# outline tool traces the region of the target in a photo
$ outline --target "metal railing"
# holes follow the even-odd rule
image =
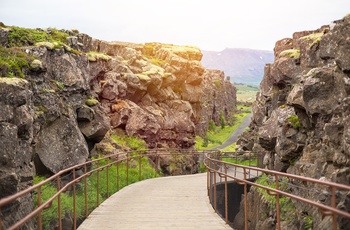
[[[200,153],[196,151],[176,150],[165,150],[158,149],[156,150],[134,151],[106,156],[67,168],[44,180],[28,188],[13,195],[0,200],[0,230],[5,229],[18,229],[29,223],[30,227],[25,228],[43,229],[43,212],[51,207],[53,203],[57,204],[56,228],[61,230],[63,226],[62,221],[65,212],[62,207],[62,196],[67,193],[71,196],[73,209],[71,214],[73,221],[73,229],[76,229],[78,224],[77,201],[77,194],[82,194],[84,202],[84,216],[85,218],[92,212],[91,203],[95,203],[94,207],[96,207],[105,199],[123,187],[131,183],[152,177],[152,175],[147,175],[143,177],[142,161],[149,161],[155,170],[153,176],[161,172],[160,163],[164,158],[168,157],[167,161],[171,169],[168,173],[175,175],[181,172],[176,167],[183,167],[184,159],[187,158],[194,164],[186,167],[187,173],[194,173],[198,171],[197,165]],[[29,196],[35,204],[34,209],[29,211],[20,217],[8,226],[4,224],[3,215],[7,209],[12,211],[11,206],[21,202],[21,198]],[[43,194],[48,186],[55,186],[56,192],[49,198],[43,201]],[[91,177],[93,177],[93,193],[91,190]],[[137,168],[138,177],[135,181],[135,170]],[[92,199],[89,192],[97,196]],[[106,184],[102,184],[101,177],[103,177]],[[133,182],[129,175],[133,172]],[[15,215],[15,213],[10,213],[10,220],[12,215]],[[114,188],[110,187],[113,183]],[[123,165],[123,171],[120,169]],[[101,192],[103,186],[103,195]],[[112,171],[114,175],[110,175]],[[123,186],[121,183],[123,178]]]
[[[215,211],[217,211],[216,185],[224,182],[225,190],[225,220],[228,224],[228,182],[233,180],[244,187],[243,205],[245,229],[248,229],[248,202],[247,198],[248,186],[264,190],[275,199],[276,219],[276,228],[281,230],[281,198],[286,197],[317,207],[323,215],[331,217],[333,230],[337,229],[337,217],[350,218],[350,213],[339,208],[340,194],[350,193],[350,186],[289,174],[259,168],[255,166],[257,162],[255,154],[247,152],[237,153],[223,153],[219,151],[210,151],[203,153],[195,151],[173,150],[162,150],[158,150],[124,153],[106,156],[65,169],[37,184],[11,196],[0,200],[0,229],[19,229],[29,222],[34,229],[43,229],[43,212],[51,207],[53,203],[57,202],[56,219],[56,229],[62,229],[63,225],[62,221],[65,212],[61,204],[63,196],[68,193],[72,198],[71,204],[72,208],[71,214],[73,221],[73,229],[77,228],[79,220],[77,194],[83,195],[84,205],[84,213],[82,218],[86,218],[92,211],[91,202],[95,208],[105,199],[128,184],[135,182],[135,176],[139,181],[153,176],[144,176],[143,161],[149,161],[155,169],[154,176],[161,171],[160,165],[169,164],[168,174],[175,175],[184,170],[188,173],[197,173],[199,163],[203,161],[207,171],[207,186],[209,198]],[[35,203],[35,207],[9,226],[5,226],[1,213],[15,203],[21,202],[21,198],[30,196]],[[327,192],[328,198],[323,202],[312,199],[309,194],[299,196],[289,190],[290,186],[295,190],[309,189],[308,191],[314,189]],[[55,185],[55,193],[44,200],[43,195],[47,185]],[[250,179],[258,177],[266,174],[267,185]],[[193,161],[193,167],[184,168],[186,159]],[[234,159],[233,163],[221,161],[223,157]],[[248,167],[235,163],[240,163],[248,160]],[[179,166],[183,169],[178,170]]]
[[[248,230],[248,208],[249,210],[247,195],[248,192],[247,185],[260,191],[266,191],[267,195],[274,197],[276,214],[275,213],[276,229],[281,230],[281,198],[286,197],[290,198],[295,202],[303,202],[319,209],[321,216],[330,216],[331,226],[326,227],[335,230],[337,229],[337,217],[346,218],[350,223],[350,214],[342,202],[347,199],[350,193],[350,186],[306,177],[269,170],[251,166],[246,166],[222,161],[223,154],[219,152],[206,152],[204,164],[208,170],[207,175],[207,183],[208,195],[216,213],[217,211],[217,183],[224,183],[224,199],[225,211],[223,217],[228,225],[228,217],[231,213],[228,213],[228,186],[229,180],[234,180],[236,184],[241,184],[244,188],[243,204],[244,214],[244,229]],[[253,179],[261,176],[262,174],[266,181],[259,179],[255,181]],[[327,197],[320,201],[320,194]],[[302,195],[296,195],[297,192]]]

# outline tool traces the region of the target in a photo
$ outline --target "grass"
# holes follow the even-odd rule
[[[255,101],[257,91],[258,92],[259,92],[259,88],[255,86],[249,85],[235,85],[237,92],[236,97],[237,95],[237,101],[247,102],[251,102]]]
[[[87,178],[88,209],[89,213],[112,194],[124,187],[138,181],[156,177],[159,177],[159,173],[152,167],[147,157],[136,158],[132,159],[127,162],[120,163],[104,169],[103,170],[93,174]],[[50,223],[57,220],[58,212],[58,208],[57,199],[55,199],[50,207],[42,212],[43,220],[43,229],[50,229]],[[76,207],[77,218],[85,218],[85,197],[83,179],[77,187]],[[73,199],[72,192],[68,192],[60,194],[61,204],[62,216],[73,213]],[[43,203],[53,196],[57,191],[55,184],[47,184],[42,187],[42,199],[41,203]],[[46,179],[38,176],[34,178],[34,183],[36,184]],[[110,163],[102,159],[99,163],[100,166]],[[37,207],[37,193],[34,197],[35,206]],[[139,166],[140,162],[142,172],[140,177],[139,171],[140,167]],[[97,168],[97,165],[93,165],[92,169]],[[107,189],[107,176],[108,178],[108,192]],[[99,189],[97,190],[98,185],[97,181],[99,181]]]
[[[223,157],[222,160],[223,161],[231,163],[236,164],[247,166],[257,166],[257,159],[245,160],[243,160],[239,159],[239,156],[236,160],[236,158]]]
[[[89,51],[91,52],[88,52],[88,57],[89,61],[94,62],[98,61],[99,60],[107,61],[111,59],[111,56],[110,56],[106,54],[93,51]]]
[[[280,59],[282,57],[285,57],[297,59],[300,57],[300,50],[298,49],[290,49],[282,51],[279,55]]]
[[[10,31],[8,37],[8,43],[9,47],[17,47],[29,45],[34,45],[35,43],[42,42],[52,42],[52,43],[56,42],[59,44],[66,44],[67,42],[66,40],[69,35],[68,34],[58,30],[54,28],[48,28],[46,31],[38,29],[34,29],[24,28],[13,26]]]
[[[24,78],[24,69],[28,69],[30,68],[30,64],[29,63],[33,61],[34,57],[28,55],[24,52],[18,48],[5,48],[1,46],[0,47],[0,77],[13,77]]]
[[[116,129],[112,135],[111,133],[110,139],[117,144],[123,147],[124,148],[126,148],[134,150],[142,150],[147,149],[147,145],[145,141],[142,139],[136,137],[128,136],[121,130]]]
[[[220,126],[215,126],[214,124],[213,128],[210,121],[209,124],[208,130],[205,137],[203,138],[199,136],[196,136],[196,145],[195,145],[197,150],[200,151],[212,149],[218,146],[219,146],[227,140],[232,134],[242,123],[244,119],[250,112],[249,107],[247,107],[243,106],[239,108],[242,112],[234,115],[234,125],[227,125],[223,128]]]

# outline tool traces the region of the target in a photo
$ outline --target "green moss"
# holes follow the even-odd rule
[[[35,105],[34,107],[36,111],[38,111],[46,113],[48,111],[47,108],[46,108],[43,106],[39,105]]]
[[[55,81],[56,85],[62,90],[64,89],[64,84],[63,83],[59,81]]]
[[[313,220],[312,216],[305,216],[304,219],[304,229],[312,229],[313,227]]]
[[[282,51],[279,55],[280,58],[285,57],[292,58],[296,59],[300,57],[300,50],[298,49],[290,49]]]
[[[222,85],[221,86],[221,81],[217,79],[213,81],[214,84],[216,88],[220,89]]]
[[[97,105],[99,102],[98,100],[92,97],[91,97],[85,101],[85,104],[90,107]]]
[[[323,32],[318,32],[320,33],[312,33],[312,34],[299,38],[302,39],[307,40],[312,42],[310,46],[314,45],[315,44],[320,42],[321,38],[324,34]]]
[[[0,47],[0,76],[7,77],[18,77],[23,78],[24,76],[23,70],[27,69],[31,68],[30,67],[29,63],[33,61],[35,57],[28,55],[24,52],[18,48],[5,48],[1,46]]]
[[[40,29],[31,29],[12,26],[8,36],[8,43],[9,47],[21,46],[32,45],[39,42],[57,42],[58,45],[64,43],[66,43],[66,39],[69,35],[68,34],[58,30],[54,28],[49,28],[45,31]]]
[[[88,57],[89,61],[94,62],[100,60],[102,60],[107,61],[111,59],[111,57],[110,56],[106,54],[93,51],[91,51],[88,53]]]
[[[288,120],[289,124],[291,124],[294,129],[298,129],[301,125],[299,119],[297,115],[293,115],[289,117]]]

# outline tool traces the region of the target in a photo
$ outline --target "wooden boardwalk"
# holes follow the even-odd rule
[[[192,229],[211,230],[232,229],[230,226],[225,224],[224,220],[217,215],[210,204],[208,199],[206,185],[207,177],[204,173],[194,175],[167,177],[158,178],[142,181],[125,187],[113,195],[92,212],[86,220],[80,225],[79,230],[88,230],[121,229],[130,230],[135,229],[140,230],[145,229],[151,229],[188,230]]]

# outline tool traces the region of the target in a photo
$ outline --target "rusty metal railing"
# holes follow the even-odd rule
[[[228,186],[229,180],[234,181],[244,187],[243,205],[244,211],[244,230],[248,229],[248,208],[247,192],[248,194],[247,185],[259,191],[265,191],[270,196],[274,196],[276,215],[275,213],[276,229],[281,230],[281,198],[286,197],[290,198],[295,202],[302,202],[318,209],[321,216],[330,216],[331,225],[327,229],[337,230],[337,222],[339,222],[339,218],[344,218],[350,221],[350,214],[342,202],[347,199],[350,193],[350,186],[346,185],[329,182],[323,179],[319,180],[311,178],[269,170],[251,166],[246,166],[222,161],[222,153],[215,151],[205,153],[205,165],[208,169],[207,174],[207,186],[209,199],[216,213],[217,211],[217,192],[216,188],[218,183],[224,183],[224,195],[225,211],[223,216],[228,225],[228,211]],[[323,197],[326,193],[326,198],[321,201],[318,199],[320,193]],[[259,179],[255,181],[256,177],[265,178],[265,183]],[[304,196],[298,195],[292,191],[296,191]],[[220,182],[216,179],[220,177]]]
[[[164,160],[164,157],[170,157],[167,161],[171,169],[168,173],[174,175],[180,173],[176,168],[182,166],[184,162],[184,158],[189,157],[193,162],[193,166],[199,165],[198,159],[201,154],[196,151],[176,150],[166,150],[158,149],[156,150],[134,151],[126,153],[122,153],[106,156],[64,169],[52,176],[22,191],[0,200],[0,230],[4,229],[9,230],[22,228],[24,224],[30,223],[31,227],[39,230],[43,229],[43,212],[51,207],[53,203],[57,204],[56,224],[55,228],[61,230],[63,227],[62,221],[65,210],[62,210],[62,197],[68,193],[72,199],[73,210],[71,214],[73,219],[73,229],[76,229],[78,224],[77,202],[77,196],[78,192],[83,193],[84,205],[84,216],[85,218],[92,212],[91,203],[95,203],[93,206],[97,207],[102,201],[118,190],[127,185],[136,181],[130,181],[130,173],[134,173],[137,166],[138,176],[138,180],[146,179],[153,176],[147,176],[143,178],[142,173],[144,169],[142,167],[142,161],[146,160],[152,164],[155,170],[154,174],[161,172],[160,161]],[[10,225],[4,225],[3,215],[7,208],[16,203],[20,202],[22,198],[30,196],[36,204],[35,208],[14,221],[10,221]],[[54,184],[56,192],[46,200],[43,200],[43,191]],[[190,167],[186,173],[193,173],[197,172],[196,167]],[[123,184],[121,184],[121,174],[125,174]],[[106,184],[102,184],[101,177],[104,175]],[[94,176],[93,189],[90,180]],[[15,212],[6,217],[11,219],[11,215],[15,215]],[[95,199],[91,199],[91,195],[96,195]],[[110,175],[113,170],[114,175]],[[102,187],[104,191],[101,193]]]

